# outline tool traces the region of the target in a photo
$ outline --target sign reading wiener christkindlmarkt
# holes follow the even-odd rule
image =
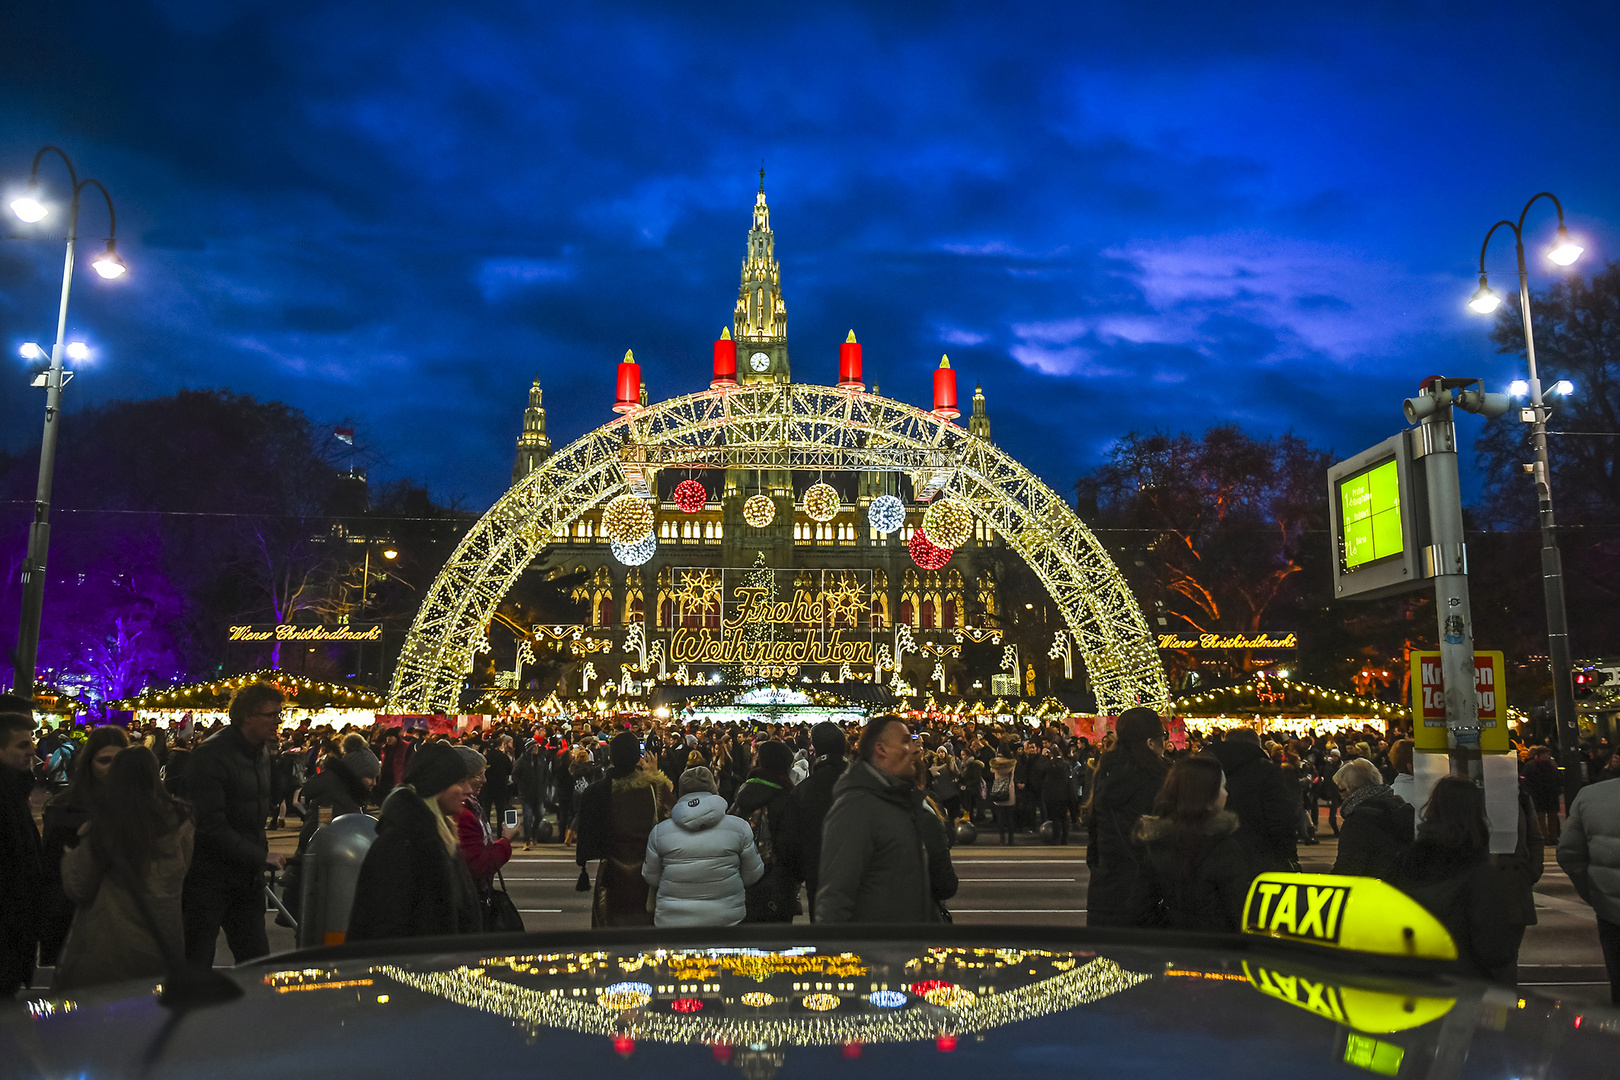
[[[328,626],[313,626],[289,624],[251,624],[229,626],[228,641],[263,642],[276,641],[325,642],[380,642],[382,627],[378,624],[348,624]]]
[[[805,667],[843,668],[874,665],[872,613],[873,575],[870,569],[776,569],[760,566],[749,568],[672,568],[670,590],[659,602],[667,602],[671,628],[669,652],[670,664],[739,664],[745,675],[790,676]]]
[[[1278,632],[1257,631],[1249,633],[1204,633],[1194,636],[1174,634],[1158,634],[1158,648],[1162,650],[1206,650],[1229,649],[1256,650],[1280,650],[1297,648],[1297,635],[1292,632]]]

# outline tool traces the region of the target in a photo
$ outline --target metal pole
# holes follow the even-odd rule
[[[1480,739],[1473,631],[1468,583],[1455,428],[1451,404],[1452,392],[1435,380],[1424,391],[1442,402],[1412,435],[1421,442],[1414,449],[1414,456],[1421,454],[1426,474],[1432,544],[1425,554],[1427,575],[1433,577],[1452,775],[1479,777]]]
[[[64,371],[65,329],[75,255],[79,191],[76,183],[70,211],[57,332],[46,377],[46,402],[38,483],[26,557],[22,570],[23,598],[14,677],[14,693],[24,697],[33,697],[42,617],[50,529],[49,518]]]
[[[1553,685],[1555,722],[1567,802],[1572,799],[1583,783],[1580,764],[1563,576],[1552,503],[1546,421],[1550,411],[1543,402],[1535,351],[1525,255],[1521,237],[1516,232],[1516,249],[1522,322],[1528,362],[1529,399],[1533,413],[1532,436],[1534,454],[1533,473],[1542,541],[1541,560],[1548,633],[1549,661]]]

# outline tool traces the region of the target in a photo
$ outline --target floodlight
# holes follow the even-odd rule
[[[1568,380],[1560,380],[1555,382],[1552,388],[1553,392],[1562,395],[1567,395],[1572,394],[1574,390],[1574,386],[1572,382]]]
[[[44,359],[45,353],[36,342],[29,341],[22,344],[19,349],[19,353],[22,358],[30,360]]]
[[[85,343],[80,341],[67,343],[66,349],[66,353],[69,358],[73,360],[80,361],[87,359],[90,355],[90,351]]]
[[[1529,393],[1529,387],[1527,382],[1523,380],[1515,380],[1509,384],[1508,393],[1510,397],[1522,397]]]
[[[109,239],[106,251],[92,262],[92,266],[103,277],[107,279],[115,279],[123,275],[128,270],[117,254],[115,248],[115,241]]]

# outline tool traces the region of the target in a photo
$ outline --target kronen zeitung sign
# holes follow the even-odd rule
[[[1184,637],[1174,634],[1158,634],[1158,648],[1163,650],[1226,649],[1292,649],[1297,647],[1297,636],[1293,633],[1258,632],[1247,635],[1241,633],[1231,634],[1206,633],[1193,637]]]
[[[311,642],[380,641],[382,627],[378,625],[301,626],[288,624],[266,625],[237,625],[229,627],[229,640],[254,642],[267,641],[306,641]]]

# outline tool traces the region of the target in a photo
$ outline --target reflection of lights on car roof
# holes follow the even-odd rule
[[[868,1000],[875,1006],[882,1008],[898,1008],[904,1006],[908,998],[904,993],[890,990],[884,990],[872,993]]]
[[[742,995],[740,999],[743,1004],[753,1007],[763,1007],[773,1004],[776,999],[772,994],[761,992],[750,992]]]
[[[670,1010],[680,1013],[691,1013],[701,1011],[704,1006],[700,999],[690,998],[684,998],[670,1001]]]
[[[825,1012],[835,1009],[840,1005],[840,999],[836,995],[821,993],[806,995],[802,1002],[804,1007],[813,1011]]]

